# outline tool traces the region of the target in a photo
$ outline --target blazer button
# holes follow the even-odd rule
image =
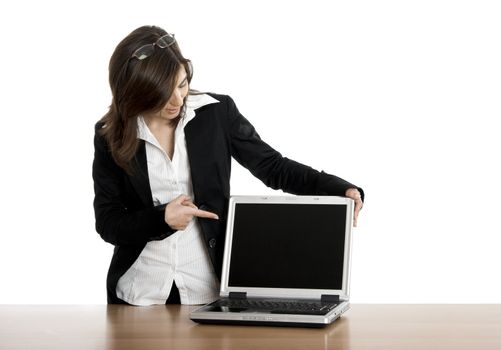
[[[213,238],[211,239],[210,239],[209,243],[209,247],[211,248],[215,248],[216,244],[216,240],[217,239]]]

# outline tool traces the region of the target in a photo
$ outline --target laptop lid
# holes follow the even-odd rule
[[[338,296],[340,300],[349,300],[350,261],[351,257],[351,237],[354,205],[352,199],[330,196],[234,196],[230,198],[220,295],[227,298],[231,293],[246,293],[247,297],[314,299],[320,300],[322,296]]]

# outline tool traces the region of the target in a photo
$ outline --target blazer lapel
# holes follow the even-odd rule
[[[139,140],[139,146],[135,156],[135,167],[133,175],[128,177],[136,192],[141,199],[141,200],[146,207],[152,207],[153,205],[151,190],[148,173],[147,166],[146,149],[144,140]]]
[[[185,135],[186,145],[188,157],[188,162],[189,162],[192,181],[192,186],[195,197],[196,198],[199,192],[199,183],[198,174],[200,174],[200,170],[196,167],[199,165],[199,159],[196,158],[199,153],[197,147],[197,139],[191,135],[196,135],[197,130],[193,131],[193,124],[197,124],[192,122],[186,125],[184,129]]]

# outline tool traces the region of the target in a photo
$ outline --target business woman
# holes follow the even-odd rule
[[[112,102],[108,112],[95,126],[93,174],[95,195],[94,204],[97,231],[105,241],[115,246],[107,278],[108,303],[126,303],[136,305],[146,305],[170,303],[201,304],[214,300],[218,295],[230,185],[231,157],[235,159],[269,187],[300,195],[333,195],[346,196],[355,200],[355,221],[363,202],[362,189],[338,177],[321,172],[286,158],[263,141],[249,121],[240,114],[234,102],[229,96],[210,93],[199,93],[190,89],[192,70],[190,61],[183,57],[174,36],[156,26],[144,26],[133,31],[118,44],[111,58],[109,66],[109,79],[112,92]]]

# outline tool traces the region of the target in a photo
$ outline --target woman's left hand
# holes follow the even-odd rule
[[[360,192],[355,188],[351,188],[346,191],[345,196],[354,200],[355,204],[354,213],[354,219],[353,226],[357,228],[357,220],[359,212],[362,209],[363,205],[362,198]]]

